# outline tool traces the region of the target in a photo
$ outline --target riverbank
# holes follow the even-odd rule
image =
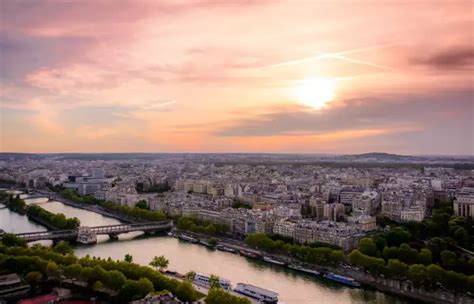
[[[473,304],[474,298],[468,295],[440,290],[428,290],[414,286],[410,281],[403,281],[385,278],[382,276],[377,276],[356,270],[348,265],[341,265],[341,267],[332,267],[328,265],[324,266],[316,265],[310,265],[306,264],[305,268],[323,273],[333,273],[353,278],[365,286],[376,289],[380,291],[412,299],[419,301],[428,302],[439,304],[451,303],[456,304]],[[234,249],[238,254],[240,250],[253,253],[257,256],[253,257],[246,256],[244,257],[260,260],[262,256],[269,255],[264,252],[249,247],[243,242],[232,238],[230,242],[225,238],[219,238],[219,244]],[[272,254],[273,258],[286,264],[298,264],[301,262],[291,257]],[[193,238],[206,240],[209,236],[183,231],[178,232]],[[282,265],[281,268],[288,268]]]
[[[105,209],[101,207],[96,205],[92,205],[80,204],[67,199],[60,196],[56,196],[55,195],[54,200],[62,203],[68,206],[100,214],[107,217],[116,219],[124,223],[132,223],[137,222],[137,219],[124,215],[106,210]]]

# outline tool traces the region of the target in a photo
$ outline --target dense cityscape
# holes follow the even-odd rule
[[[371,0],[0,0],[0,304],[474,304],[474,4],[472,0],[429,1]]]
[[[348,156],[193,154],[60,154],[43,155],[4,154],[1,162],[0,179],[4,187],[3,202],[10,210],[23,214],[52,231],[85,227],[78,218],[61,218],[41,207],[52,203],[26,203],[40,197],[117,218],[125,222],[146,223],[171,219],[174,224],[168,235],[177,237],[182,242],[199,243],[209,248],[254,259],[314,276],[319,276],[355,288],[365,286],[419,301],[466,303],[472,301],[474,274],[473,242],[474,190],[473,159],[468,157],[461,158],[419,157],[408,161],[407,157],[380,153]],[[154,296],[138,289],[125,296],[124,286],[111,284],[120,297],[144,303],[177,303],[181,300],[198,300],[197,290],[193,296],[184,295],[174,288],[174,293]],[[5,245],[10,234],[4,234],[4,243],[0,260],[4,269],[11,269],[11,256],[16,256]],[[96,244],[98,239],[94,233],[82,230],[71,243]],[[160,271],[167,277],[178,278],[187,274],[166,269],[169,261],[161,255]],[[220,281],[219,289],[231,290],[231,282],[218,273],[213,273]],[[112,300],[115,293],[102,293],[101,298]],[[195,277],[189,290],[201,286]],[[54,241],[55,247],[68,247],[67,243]],[[0,225],[6,232],[16,232],[15,227],[7,227]],[[15,196],[11,190],[23,190],[25,194]],[[107,284],[107,278],[88,282]],[[224,303],[211,301],[209,292],[205,303]],[[263,289],[267,292],[277,295],[279,291]],[[44,276],[50,278],[46,268]],[[240,299],[235,295],[232,301]]]

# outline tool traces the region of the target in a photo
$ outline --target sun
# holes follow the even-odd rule
[[[295,95],[299,103],[317,110],[323,108],[330,102],[334,100],[336,93],[336,87],[337,83],[335,79],[325,78],[310,78],[303,80],[299,86],[295,88]]]

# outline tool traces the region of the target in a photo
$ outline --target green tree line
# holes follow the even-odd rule
[[[29,205],[26,210],[27,215],[30,216],[36,217],[50,224],[58,229],[77,229],[80,225],[80,220],[75,217],[71,218],[67,218],[64,214],[60,213],[56,214],[48,211],[37,205]]]
[[[342,250],[325,247],[312,247],[284,241],[285,240],[273,240],[268,235],[260,233],[252,233],[247,236],[245,240],[246,244],[254,248],[270,253],[281,254],[291,256],[303,262],[322,265],[328,265],[326,264],[337,265],[344,260],[344,253]]]
[[[185,230],[190,231],[196,233],[201,233],[211,235],[223,235],[228,231],[228,227],[226,225],[217,223],[212,223],[208,221],[203,221],[196,218],[188,217],[180,217],[177,222],[177,228],[181,230]]]
[[[105,209],[116,212],[135,218],[148,221],[158,221],[167,219],[166,215],[162,212],[156,211],[152,211],[145,209],[137,207],[122,206],[108,201],[98,200],[92,196],[89,195],[83,196],[78,195],[77,193],[70,189],[65,189],[59,192],[64,198],[68,199],[77,203],[88,204],[95,204],[100,206]]]
[[[39,272],[45,278],[55,279],[58,275],[58,270],[62,270],[66,277],[88,283],[89,289],[101,285],[107,288],[118,292],[118,298],[122,301],[127,302],[138,299],[155,290],[168,290],[183,301],[194,301],[204,296],[195,290],[190,282],[181,282],[175,279],[171,279],[148,267],[128,262],[109,259],[92,258],[88,256],[79,258],[70,253],[62,254],[55,251],[50,247],[35,245],[29,248],[22,240],[18,240],[15,236],[9,235],[0,242],[0,269],[17,273],[25,276],[32,272]]]
[[[11,210],[18,213],[36,217],[50,224],[58,229],[77,229],[80,225],[80,220],[75,217],[73,218],[67,218],[64,214],[60,213],[58,214],[52,213],[37,205],[26,205],[25,201],[19,198],[19,195],[15,196],[4,192],[0,192],[0,201],[3,203]]]
[[[13,211],[21,214],[25,214],[26,210],[26,204],[23,200],[19,198],[19,195],[15,195],[7,193],[3,191],[0,191],[0,203],[5,204],[5,206],[9,209]]]

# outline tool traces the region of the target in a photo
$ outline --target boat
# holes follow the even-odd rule
[[[340,275],[332,273],[327,273],[323,275],[325,276],[324,277],[330,280],[337,282],[342,283],[349,286],[356,287],[360,287],[360,283],[357,281],[355,279]]]
[[[166,269],[165,274],[174,275],[178,274],[177,273],[176,271],[168,270],[167,271]]]
[[[251,258],[258,258],[258,255],[251,252],[246,251],[242,250],[239,251],[240,255]]]
[[[199,241],[199,240],[192,237],[191,237],[184,235],[180,235],[177,237],[181,240],[193,243],[198,243]]]
[[[97,236],[91,231],[90,227],[83,226],[85,227],[79,227],[78,232],[77,239],[76,237],[76,242],[83,244],[93,244],[97,243]]]
[[[263,259],[266,263],[267,262],[278,265],[283,266],[287,265],[286,264],[286,263],[270,258],[272,257],[264,256]]]
[[[203,240],[202,240],[200,240],[199,243],[209,248],[213,249],[216,247],[212,245],[208,242]]]
[[[299,265],[294,264],[290,264],[289,263],[288,268],[299,271],[310,274],[316,275],[320,275],[320,272],[311,269],[305,268]]]
[[[93,244],[97,243],[97,238],[95,234],[81,234],[77,236],[76,242],[77,242],[81,244]]]
[[[277,303],[278,301],[278,293],[254,285],[242,283],[237,283],[237,287],[233,289],[235,292],[251,297],[258,300],[262,303],[266,303],[270,304]]]
[[[211,287],[209,285],[209,283],[210,277],[201,273],[197,273],[194,279],[194,284],[207,288]],[[231,282],[228,280],[223,278],[219,278],[219,283],[222,289],[229,290],[231,290]]]
[[[234,249],[223,245],[218,245],[215,248],[218,250],[232,253],[236,253],[238,252]]]

